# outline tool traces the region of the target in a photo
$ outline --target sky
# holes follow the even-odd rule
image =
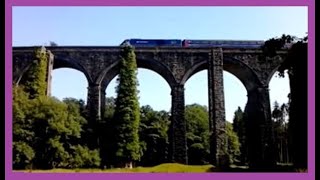
[[[12,24],[13,38],[12,46],[30,46],[49,45],[50,40],[61,46],[75,45],[80,46],[116,46],[126,39],[134,38],[159,39],[222,39],[245,40],[266,40],[286,34],[294,35],[298,37],[304,37],[307,32],[307,7],[177,7],[19,7],[15,6],[13,10],[13,20]],[[152,109],[169,111],[171,107],[170,87],[160,75],[149,70],[139,68],[138,72],[140,105],[151,105]],[[52,95],[60,99],[71,97],[87,100],[87,83],[84,75],[80,72],[72,69],[63,68],[52,71]],[[241,82],[234,75],[224,71],[224,80],[226,120],[232,121],[234,113],[238,106],[244,109],[247,99],[247,92]],[[196,103],[208,106],[207,71],[203,70],[191,77],[185,84],[185,105]],[[278,78],[274,75],[269,85],[271,107],[274,101],[285,104],[288,100],[289,86],[288,78]],[[115,96],[116,81],[113,79],[106,91],[108,97]]]

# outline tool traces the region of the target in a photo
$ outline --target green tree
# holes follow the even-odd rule
[[[28,93],[25,92],[21,86],[14,86],[13,91],[13,169],[23,169],[27,167],[30,168],[32,167],[32,161],[35,155],[35,153],[32,147],[32,143],[34,139],[33,124],[32,119],[27,119],[27,112],[31,109],[29,97]]]
[[[30,109],[25,114],[25,120],[32,121],[32,134],[33,132],[32,142],[28,144],[34,151],[35,153],[34,157],[32,161],[33,167],[43,169],[47,169],[61,167],[70,167],[75,155],[74,150],[71,148],[76,145],[81,145],[80,137],[81,138],[82,125],[86,122],[84,118],[80,116],[79,109],[75,104],[69,103],[69,104],[61,102],[56,99],[43,96],[29,101]],[[23,147],[28,150],[29,157],[32,157],[31,149],[23,144],[18,142],[17,151]]]
[[[106,100],[105,108],[104,117],[106,121],[111,120],[113,118],[115,109],[115,98],[113,97],[107,97]]]
[[[32,100],[29,99],[39,98],[46,95],[47,86],[46,82],[47,74],[47,65],[48,55],[44,47],[35,50],[34,59],[31,65],[24,78],[25,79],[24,86],[20,86],[14,85],[13,92],[13,168],[24,168],[27,166],[31,167],[33,158],[35,157],[35,153],[32,144],[35,139],[35,135],[33,127],[34,125],[33,119],[28,117],[29,116],[28,112],[32,109]]]
[[[86,122],[80,111],[85,111],[84,101],[68,98],[62,102],[54,98],[46,97],[47,83],[47,66],[48,54],[44,47],[40,49],[36,49],[35,58],[25,76],[25,81],[24,86],[18,86],[14,85],[13,94],[13,169],[36,168],[45,169],[59,167],[81,167],[98,166],[100,163],[100,158],[97,150],[89,150],[80,140],[83,129],[81,128]],[[82,162],[77,161],[80,155]]]
[[[152,166],[167,162],[168,160],[168,147],[169,149],[168,135],[167,130],[168,132],[170,122],[169,119],[170,117],[168,112],[162,111],[155,111],[148,105],[146,106],[142,106],[140,110],[141,118],[140,124],[139,133],[140,142],[143,153],[141,160],[138,164],[142,166]]]
[[[115,146],[116,142],[114,137],[116,132],[115,129],[114,115],[115,109],[115,98],[113,97],[106,97],[106,101],[105,107],[104,118],[102,122],[100,124],[102,131],[100,141],[102,142],[100,146],[100,154],[102,158],[101,165],[103,168],[108,167],[112,168],[115,164],[117,159],[114,152],[116,151]]]
[[[241,153],[240,150],[240,144],[239,139],[237,135],[233,130],[233,128],[232,124],[226,121],[226,132],[228,139],[227,137],[228,150],[227,150],[229,158],[229,162],[232,164],[237,162],[239,161],[239,157]]]
[[[240,161],[239,163],[243,165],[247,163],[247,155],[246,138],[246,130],[245,125],[246,127],[245,120],[243,117],[244,112],[242,110],[239,106],[238,108],[234,113],[233,124],[233,129],[234,131],[237,135],[239,139],[240,145],[240,156],[238,160]]]
[[[70,165],[68,165],[72,168],[86,168],[99,167],[101,160],[99,156],[99,151],[97,150],[90,150],[88,147],[79,145],[74,145],[76,146],[71,146],[72,151],[73,149],[72,156],[69,161]]]
[[[209,140],[209,124],[208,111],[206,106],[202,106],[198,104],[193,104],[191,105],[187,105],[185,109],[185,113],[187,133],[187,138],[188,158],[189,164],[208,164],[209,162],[210,147]]]
[[[122,47],[121,52],[120,71],[119,76],[117,80],[118,84],[116,91],[117,93],[115,113],[114,114],[115,134],[114,132],[116,143],[115,145],[116,149],[116,156],[118,161],[118,165],[132,168],[134,161],[138,161],[141,155],[141,151],[138,130],[139,132],[140,113],[140,109],[138,99],[138,92],[137,88],[138,84],[137,77],[137,67],[135,55],[133,48],[129,46],[124,46],[126,47]]]
[[[13,90],[13,168],[18,169],[33,168],[48,169],[58,167],[93,167],[100,163],[99,154],[97,154],[97,150],[89,150],[85,145],[81,136],[83,133],[82,127],[87,121],[80,115],[79,104],[77,100],[69,98],[64,100],[65,103],[54,98],[50,98],[45,96],[41,96],[34,99],[29,99],[29,95],[25,92],[21,86],[15,86]],[[77,164],[80,155],[83,160],[83,162]],[[85,154],[79,155],[80,152]]]
[[[79,111],[80,115],[84,118],[87,118],[87,110],[86,106],[85,101],[81,99],[71,98],[65,98],[64,97],[63,102],[69,105],[76,106],[76,107],[74,108],[79,109],[75,111]]]
[[[81,126],[77,118],[72,110],[68,109],[68,105],[59,101],[59,100],[52,98],[43,97],[32,100],[32,108],[29,112],[29,118],[33,120],[34,124],[33,128],[35,135],[34,143],[33,146],[36,152],[36,155],[34,163],[37,168],[48,168],[63,167],[67,166],[70,156],[68,152],[68,145],[70,145],[65,142],[69,139],[73,137],[80,138]]]
[[[30,147],[30,145],[25,142],[21,141],[16,142],[15,140],[13,143],[13,169],[19,169],[32,168],[32,161],[35,155],[35,153],[32,147]]]
[[[275,101],[272,113],[273,125],[273,127],[275,135],[276,152],[278,152],[278,154],[277,161],[281,163],[287,163],[291,160],[289,160],[288,147],[288,124],[286,121],[288,106],[287,104],[282,104],[280,107],[277,101]]]
[[[30,67],[25,76],[25,91],[29,93],[31,99],[36,98],[40,96],[44,96],[46,95],[47,87],[47,72],[48,60],[48,56],[47,52],[44,47],[35,50],[35,58],[32,62]]]

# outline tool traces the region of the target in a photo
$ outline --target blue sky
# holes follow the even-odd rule
[[[125,39],[131,38],[184,39],[229,39],[264,40],[284,34],[288,34],[303,37],[307,32],[307,7],[13,7],[13,46],[49,45],[49,41],[55,41],[58,45],[111,46],[118,45]],[[169,110],[171,105],[170,89],[167,83],[157,74],[149,70],[139,69],[138,74],[141,105],[150,104],[155,110]],[[67,97],[86,99],[87,95],[87,83],[83,74],[77,71],[64,68],[53,71],[52,94],[60,99]],[[235,111],[239,105],[243,109],[247,100],[247,92],[239,80],[228,72],[224,72],[224,79],[226,114],[226,119],[231,122]],[[185,86],[185,99],[186,104],[198,103],[204,105],[208,105],[207,80],[207,71],[201,71],[189,79]],[[271,102],[277,101],[281,103],[286,102],[289,91],[288,79],[273,78],[269,85]],[[107,96],[115,96],[114,89],[116,85],[114,79],[107,89]]]

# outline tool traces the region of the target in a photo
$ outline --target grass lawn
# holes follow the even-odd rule
[[[15,172],[22,172],[41,173],[75,173],[73,172],[80,173],[92,173],[90,172],[99,173],[180,173],[184,172],[197,173],[212,172],[213,166],[211,165],[186,165],[174,163],[167,163],[152,167],[138,167],[130,169],[122,169],[118,168],[101,170],[102,169],[62,169],[42,170],[21,170]]]
[[[40,170],[15,170],[15,172],[44,173],[200,173],[221,172],[307,172],[307,170],[294,169],[288,166],[277,166],[276,168],[263,171],[250,169],[245,166],[232,166],[227,170],[220,170],[212,165],[186,165],[174,163],[166,163],[162,164],[152,167],[137,167],[132,169],[118,168],[101,170],[103,169],[62,169]]]

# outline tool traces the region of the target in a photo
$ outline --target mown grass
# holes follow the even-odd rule
[[[126,168],[101,169],[62,169],[40,170],[17,170],[14,172],[18,172],[41,173],[197,173],[220,172],[297,172],[304,173],[308,171],[304,169],[295,169],[290,166],[278,166],[272,169],[251,169],[246,166],[232,166],[228,169],[220,169],[215,167],[211,165],[186,165],[174,163],[166,163],[162,164],[152,167],[138,167],[130,169]]]
[[[21,172],[42,173],[189,173],[199,173],[212,172],[212,168],[214,168],[214,166],[210,165],[186,165],[174,163],[166,163],[157,166],[151,167],[138,167],[130,169],[123,168],[105,169],[106,170],[98,169],[63,169],[41,170],[28,170],[18,171]]]

